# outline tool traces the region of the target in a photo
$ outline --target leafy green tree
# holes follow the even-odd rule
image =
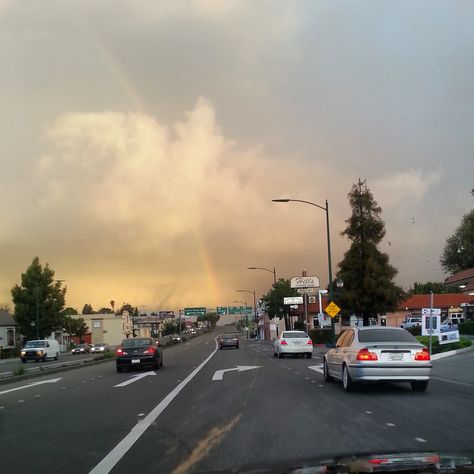
[[[67,315],[78,315],[78,311],[74,308],[70,307],[68,307],[63,310],[62,314],[66,316]]]
[[[210,312],[205,315],[204,320],[208,322],[208,327],[209,325],[210,329],[214,329],[217,323],[220,318],[220,315],[219,315],[214,312]]]
[[[50,268],[48,264],[41,265],[38,257],[35,257],[31,264],[21,276],[21,284],[13,287],[11,291],[14,307],[14,317],[18,325],[18,329],[21,334],[28,339],[32,339],[38,337],[43,338],[49,336],[53,331],[62,329],[62,321],[63,317],[62,312],[64,308],[65,302],[66,287],[62,288],[60,281],[53,280],[55,272]]]
[[[172,322],[166,322],[163,327],[162,331],[162,335],[165,336],[171,335],[176,333],[177,331],[177,326]]]
[[[102,308],[98,310],[98,314],[114,314],[114,312],[111,308],[105,307]]]
[[[432,291],[434,294],[455,293],[459,293],[462,291],[456,287],[449,287],[445,285],[441,282],[427,282],[425,283],[415,282],[413,288],[409,290],[408,294],[428,294]]]
[[[402,289],[393,283],[393,279],[398,271],[390,264],[388,255],[379,251],[377,247],[385,235],[385,225],[380,216],[381,210],[367,186],[365,181],[359,180],[358,184],[354,184],[348,196],[352,212],[351,216],[346,221],[347,227],[341,234],[347,236],[352,243],[344,258],[339,264],[338,278],[342,279],[344,286],[336,302],[344,309],[344,314],[355,314],[363,318],[363,324],[368,326],[370,317],[377,318],[379,314],[394,310],[403,293]]]
[[[71,336],[75,336],[79,338],[82,343],[84,335],[88,333],[89,329],[83,318],[73,318],[69,315],[65,315],[63,319],[63,327],[66,332]]]
[[[291,288],[291,280],[280,278],[272,287],[266,295],[262,298],[266,304],[267,308],[267,313],[271,319],[276,316],[280,318],[283,317],[287,318],[287,308],[283,306],[284,297],[298,296],[297,290],[295,288]]]
[[[474,209],[463,216],[460,226],[458,227],[453,235],[447,239],[440,262],[443,268],[446,272],[452,273],[456,273],[470,268],[474,268]]]
[[[92,305],[88,304],[85,304],[82,310],[82,314],[94,314],[94,311]]]

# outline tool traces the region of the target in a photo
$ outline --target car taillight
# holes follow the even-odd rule
[[[287,345],[288,344],[287,341],[283,339],[283,340],[280,341],[280,344],[283,345]]]
[[[377,465],[387,463],[389,462],[389,459],[368,459],[368,462],[372,464],[376,464]]]
[[[307,341],[307,345],[309,345],[313,346],[313,342],[311,339]]]
[[[430,356],[429,352],[427,348],[423,348],[421,352],[419,352],[415,353],[415,360],[418,361],[428,361],[430,360]]]
[[[364,348],[359,351],[357,355],[357,360],[360,361],[374,361],[378,360],[378,358],[377,354],[373,352],[369,352],[368,348]]]
[[[144,355],[154,355],[156,351],[156,348],[155,348],[151,346],[152,347],[148,347],[144,352]]]
[[[119,347],[119,348],[116,349],[116,354],[119,355],[123,355],[124,353],[123,349]]]

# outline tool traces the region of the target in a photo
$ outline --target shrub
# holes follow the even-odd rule
[[[324,344],[328,343],[332,341],[332,332],[330,328],[328,329],[315,328],[310,330],[309,335],[313,342],[313,344]]]
[[[462,334],[470,335],[474,335],[474,321],[470,321],[468,322],[460,323],[458,327],[459,327],[459,333]]]
[[[459,342],[444,344],[440,345],[437,335],[432,338],[432,353],[434,354],[438,353],[447,352],[453,350],[461,349],[472,345],[472,341],[470,339],[461,337]],[[427,347],[429,347],[429,336],[417,336],[417,340],[423,344]]]
[[[25,368],[22,366],[17,366],[12,372],[14,376],[17,376],[24,375],[26,372]]]

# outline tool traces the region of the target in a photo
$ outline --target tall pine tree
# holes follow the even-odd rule
[[[388,255],[379,251],[377,247],[385,235],[385,225],[380,216],[381,210],[367,186],[365,181],[359,180],[358,184],[354,184],[348,196],[352,210],[352,214],[346,222],[348,227],[341,234],[347,236],[352,243],[344,258],[339,264],[338,278],[342,279],[344,286],[338,298],[338,302],[347,314],[354,314],[363,318],[363,324],[368,325],[371,318],[395,309],[397,304],[403,293],[402,289],[394,284],[393,279],[398,271],[390,264]]]

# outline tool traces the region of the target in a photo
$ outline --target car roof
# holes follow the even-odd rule
[[[306,331],[302,330],[285,330],[282,332],[289,333],[306,333]]]
[[[391,330],[406,331],[405,329],[397,327],[391,326],[365,326],[356,328],[360,331],[373,330],[375,329],[378,330]]]

